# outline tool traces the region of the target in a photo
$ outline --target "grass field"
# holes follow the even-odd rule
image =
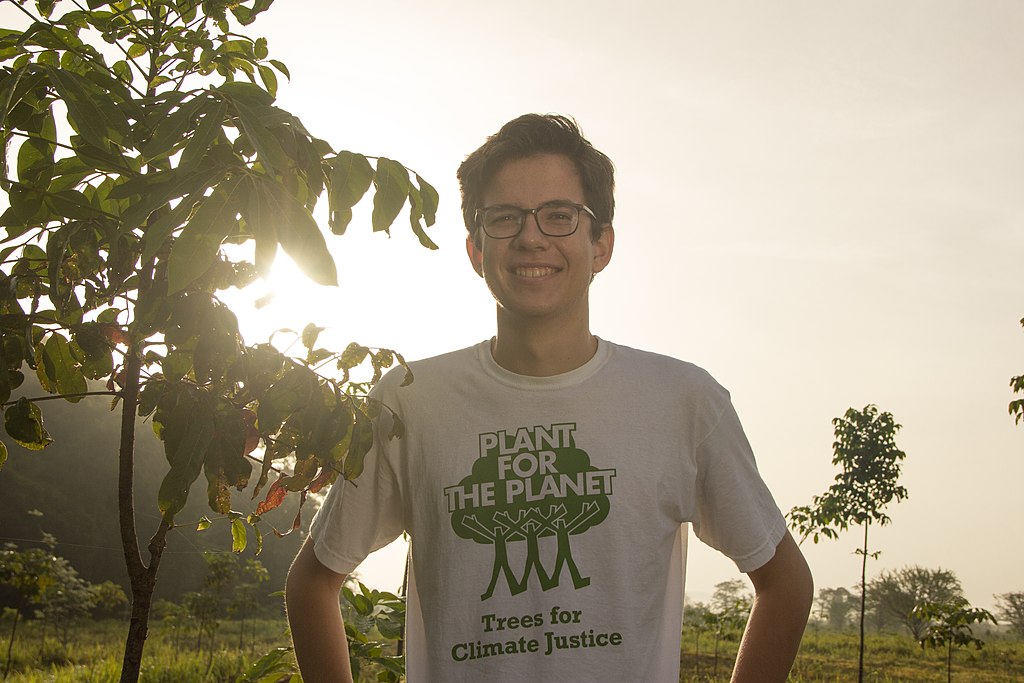
[[[866,637],[865,681],[871,683],[946,683],[946,650],[923,650],[908,635],[898,634],[870,635]],[[791,683],[844,683],[857,680],[859,639],[855,632],[834,632],[808,628],[790,678]],[[952,662],[952,681],[962,683],[991,683],[1024,682],[1024,642],[992,636],[980,651],[973,648],[954,650]],[[681,681],[687,683],[728,681],[737,646],[736,640],[719,643],[718,676],[714,676],[713,638],[706,633],[701,637],[699,659],[691,630],[684,636],[681,657]]]
[[[238,624],[226,620],[217,631],[212,657],[205,641],[201,651],[197,651],[195,631],[176,632],[159,623],[152,625],[146,648],[142,679],[143,683],[233,683],[258,657],[276,647],[289,644],[284,620],[258,621],[253,643],[248,632],[240,650]],[[51,634],[41,641],[37,623],[21,624],[13,652],[13,669],[7,680],[11,683],[112,683],[118,680],[125,627],[119,622],[96,622],[73,630],[66,648]],[[871,683],[938,683],[946,681],[945,651],[922,651],[912,639],[903,635],[868,635],[865,680]],[[808,630],[790,680],[794,683],[844,683],[857,680],[857,634]],[[991,636],[983,650],[964,649],[953,652],[953,680],[962,683],[1024,683],[1024,642]],[[720,642],[715,676],[714,640],[707,632],[701,636],[699,657],[696,651],[693,632],[688,632],[682,641],[680,682],[689,683],[715,683],[728,681],[737,646],[736,640]],[[6,652],[0,652],[0,666],[5,660]]]

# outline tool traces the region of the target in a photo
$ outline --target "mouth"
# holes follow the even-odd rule
[[[540,278],[551,275],[559,271],[557,268],[548,266],[521,266],[512,268],[512,271],[516,276],[529,279],[536,278]]]

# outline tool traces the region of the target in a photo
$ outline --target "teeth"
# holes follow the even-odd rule
[[[514,271],[517,276],[529,278],[537,278],[552,274],[557,270],[551,267],[517,267]]]

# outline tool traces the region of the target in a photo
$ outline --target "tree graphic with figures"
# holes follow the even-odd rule
[[[591,465],[588,453],[571,445],[546,450],[511,454],[489,453],[476,460],[470,475],[445,491],[452,514],[451,525],[458,536],[481,544],[494,545],[494,559],[490,582],[480,599],[485,600],[493,595],[500,577],[504,577],[512,595],[525,592],[534,574],[544,591],[558,586],[562,574],[566,569],[576,590],[588,586],[591,580],[582,574],[573,557],[571,539],[604,521],[608,514],[615,470],[601,470]],[[510,544],[524,543],[525,559],[518,577],[512,563]],[[541,539],[555,538],[553,559],[548,545],[548,563],[542,558]]]

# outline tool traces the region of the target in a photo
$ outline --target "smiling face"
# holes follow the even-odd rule
[[[476,235],[479,245],[471,238],[467,239],[467,250],[474,268],[485,280],[499,307],[499,322],[542,318],[567,324],[578,323],[589,324],[588,292],[592,275],[604,269],[611,257],[614,235],[611,225],[606,226],[597,240],[592,240],[591,217],[581,212],[579,227],[573,234],[565,237],[549,237],[541,232],[534,217],[527,216],[522,231],[512,239],[493,239],[480,232]],[[530,209],[558,199],[585,205],[586,200],[578,170],[566,156],[554,154],[540,154],[508,162],[497,171],[483,194],[483,206],[509,205]]]

